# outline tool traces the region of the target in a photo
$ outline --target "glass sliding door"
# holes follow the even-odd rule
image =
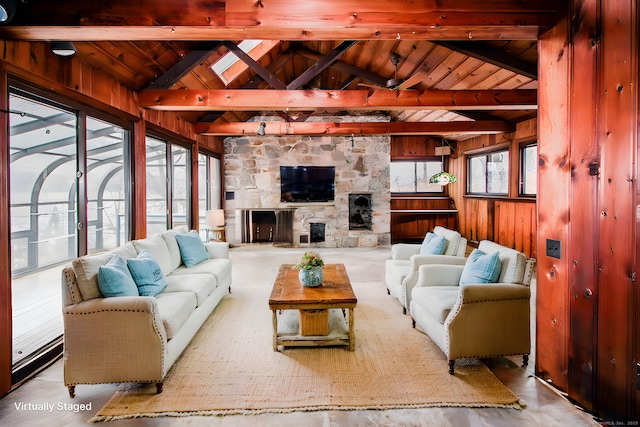
[[[10,115],[9,145],[10,209],[13,328],[13,362],[14,370],[33,359],[39,350],[60,338],[62,331],[60,284],[60,269],[52,267],[77,257],[77,190],[76,183],[77,161],[77,114],[23,96],[12,94],[9,99],[10,110],[22,113]]]

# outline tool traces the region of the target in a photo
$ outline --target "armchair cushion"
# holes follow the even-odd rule
[[[475,249],[470,255],[466,262],[460,278],[459,285],[470,284],[494,283],[498,280],[501,270],[501,262],[498,251],[491,254],[487,254],[481,250]]]
[[[412,301],[420,306],[429,313],[442,324],[443,324],[455,304],[458,297],[459,288],[450,286],[434,286],[430,287],[415,287],[412,293]]]
[[[186,234],[176,234],[175,237],[177,241],[182,259],[184,265],[188,268],[196,265],[205,260],[209,259],[209,255],[205,247],[198,234],[195,230],[193,230]]]
[[[121,256],[116,254],[111,259],[107,264],[99,267],[98,274],[98,286],[103,296],[107,297],[130,296],[138,296],[139,294],[136,284],[127,266],[126,262]]]
[[[150,252],[143,248],[136,258],[128,259],[127,264],[141,296],[155,296],[167,287],[166,279],[158,263]]]
[[[439,236],[434,233],[429,232],[425,237],[420,249],[420,254],[443,255],[447,242],[446,238],[443,236]]]

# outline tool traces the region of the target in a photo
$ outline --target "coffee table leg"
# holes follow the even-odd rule
[[[274,351],[278,351],[277,336],[278,327],[277,312],[276,310],[272,310],[272,314],[273,332],[273,343]]]
[[[353,308],[349,308],[349,320],[348,318],[349,324],[349,351],[354,351],[355,349],[355,343],[354,322],[354,310]]]

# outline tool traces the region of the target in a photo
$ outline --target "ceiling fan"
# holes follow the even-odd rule
[[[358,86],[361,86],[375,88],[381,88],[393,90],[398,90],[407,89],[419,83],[424,77],[421,72],[414,73],[413,75],[406,79],[402,79],[398,78],[398,64],[400,63],[401,57],[398,53],[392,53],[390,57],[390,62],[394,65],[395,69],[394,74],[394,78],[388,79],[385,86],[363,83],[358,83]]]

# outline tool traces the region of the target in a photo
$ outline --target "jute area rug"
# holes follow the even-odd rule
[[[475,360],[457,361],[455,376],[449,376],[446,357],[426,335],[411,327],[410,317],[402,314],[400,307],[386,292],[383,283],[353,283],[358,302],[355,311],[356,350],[351,352],[342,347],[312,348],[288,348],[280,352],[273,351],[271,312],[267,307],[271,286],[237,286],[221,302],[166,377],[163,393],[156,394],[154,385],[122,385],[111,399],[91,421],[100,421],[141,417],[283,413],[295,411],[381,409],[440,407],[492,407],[521,408],[518,397],[496,378],[486,366]]]

